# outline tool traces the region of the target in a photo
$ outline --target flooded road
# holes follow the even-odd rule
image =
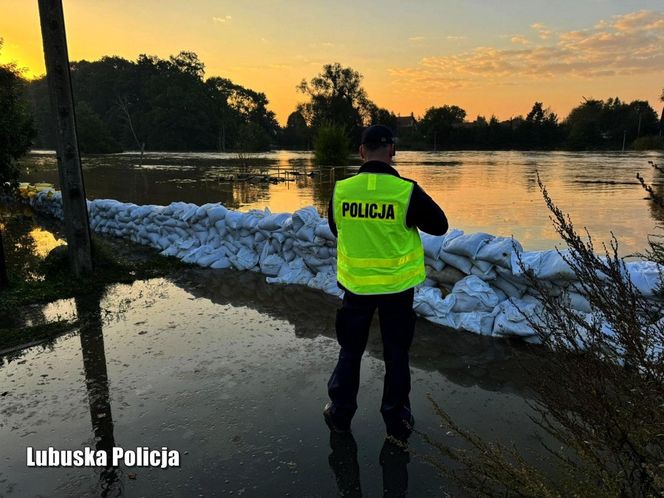
[[[383,371],[380,337],[376,318],[362,372],[360,407],[353,423],[357,453],[349,442],[332,440],[320,414],[326,397],[326,383],[338,353],[333,326],[338,300],[303,287],[267,285],[258,273],[187,269],[172,280],[160,279],[113,286],[103,295],[62,302],[60,315],[85,313],[92,317],[80,332],[58,338],[51,347],[36,346],[0,361],[0,445],[3,449],[0,471],[0,496],[118,496],[221,496],[333,496],[359,480],[364,496],[381,496],[384,484],[398,493],[407,488],[411,496],[438,496],[454,487],[418,458],[383,452],[383,466],[378,462],[384,442],[384,428],[379,411]],[[540,453],[536,426],[528,419],[527,386],[517,357],[528,347],[443,329],[420,319],[412,352],[413,390],[411,397],[419,431],[445,439],[425,393],[431,393],[462,425],[488,438],[514,443],[530,455]],[[163,446],[180,451],[180,469],[122,468],[118,469],[26,468],[27,447],[66,449],[146,446],[159,449]],[[410,439],[414,450],[429,454],[432,450],[416,435]]]
[[[528,250],[550,249],[558,242],[536,182],[538,171],[556,203],[571,215],[577,228],[587,226],[597,241],[608,239],[612,230],[618,238],[624,255],[644,249],[648,234],[655,232],[664,219],[664,213],[649,202],[634,176],[639,172],[662,194],[664,181],[648,164],[649,160],[663,164],[664,154],[655,152],[599,153],[545,152],[417,152],[399,151],[395,158],[395,164],[401,175],[418,181],[445,210],[452,226],[470,232],[481,231],[504,236],[514,235]],[[359,157],[352,158],[348,167],[335,168],[315,167],[311,152],[277,151],[241,157],[236,154],[190,153],[147,153],[142,160],[136,153],[84,157],[86,190],[89,198],[111,198],[139,204],[167,204],[173,201],[183,201],[196,203],[217,202],[243,210],[255,208],[289,212],[313,204],[324,215],[335,181],[354,173],[360,162]],[[51,152],[28,155],[22,162],[25,171],[24,181],[58,183],[55,157]],[[285,181],[274,183],[261,179],[265,174]],[[238,181],[241,176],[250,181]]]

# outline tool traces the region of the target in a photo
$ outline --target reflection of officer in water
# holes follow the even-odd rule
[[[332,452],[329,456],[329,462],[336,479],[339,495],[345,497],[362,497],[359,465],[357,457],[357,445],[351,433],[342,434],[331,430],[330,437],[330,445]],[[383,497],[402,497],[407,495],[408,485],[408,477],[407,466],[410,460],[408,451],[394,444],[386,439],[379,455],[379,462],[382,468],[383,484]]]
[[[424,256],[418,229],[434,235],[442,235],[447,231],[448,223],[443,210],[413,181],[402,178],[390,164],[395,152],[392,132],[386,126],[374,125],[363,131],[360,154],[364,161],[357,175],[336,183],[328,214],[330,227],[338,239],[337,247],[338,283],[345,291],[342,307],[337,313],[336,332],[341,349],[337,365],[328,383],[328,390],[331,401],[324,410],[325,421],[334,432],[347,432],[356,410],[361,358],[367,343],[370,324],[375,310],[378,309],[386,369],[381,410],[388,434],[403,440],[409,435],[414,422],[409,403],[410,377],[408,352],[412,341],[415,323],[413,307],[414,287],[425,280]]]

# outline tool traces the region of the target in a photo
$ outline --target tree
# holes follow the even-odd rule
[[[20,71],[15,64],[0,65],[0,182],[16,182],[19,176],[19,172],[16,166],[15,161],[29,150],[35,134],[32,118],[29,111],[26,96],[26,82],[23,78]],[[2,47],[2,39],[0,39],[0,50]]]
[[[83,121],[93,119],[95,128],[105,131],[122,149],[139,150],[176,150],[180,151],[221,150],[237,147],[241,129],[244,124],[244,143],[249,142],[263,149],[275,140],[278,126],[273,112],[267,108],[269,102],[264,94],[243,87],[221,77],[212,77],[205,80],[205,66],[195,53],[183,51],[166,59],[144,54],[139,55],[135,62],[119,57],[104,57],[96,61],[80,61],[70,63],[76,106],[84,111]],[[55,144],[48,115],[44,110],[49,108],[46,84],[43,78],[30,83],[30,98],[39,133],[38,146],[52,148]],[[93,140],[91,135],[84,148],[85,152],[108,152],[109,140]]]
[[[466,111],[457,106],[445,105],[441,107],[432,107],[428,109],[420,122],[420,129],[429,142],[433,145],[433,149],[436,151],[441,143],[448,144],[453,127],[462,124],[466,116]]]
[[[620,149],[625,139],[630,144],[641,136],[654,135],[658,133],[658,119],[657,114],[647,101],[636,101],[626,104],[616,97],[605,101],[599,100],[586,100],[571,111],[564,124],[567,130],[567,140],[568,146],[574,149],[592,149],[609,148]]]
[[[535,102],[531,110],[517,132],[519,136],[517,141],[525,148],[537,149],[546,148],[551,148],[560,144],[562,137],[559,126],[557,115],[548,108],[545,109],[542,102]]]
[[[397,130],[397,117],[394,112],[388,110],[384,108],[380,108],[372,104],[370,110],[370,120],[369,125],[377,124],[381,124],[391,128],[394,134]]]
[[[86,153],[111,153],[120,152],[121,148],[112,136],[103,120],[94,111],[86,101],[81,101],[76,108],[76,117],[79,145],[81,152]]]
[[[304,117],[299,111],[293,111],[288,117],[286,126],[282,131],[281,138],[281,142],[288,147],[299,149],[309,148],[311,138],[311,133]]]
[[[304,79],[297,87],[298,91],[309,97],[309,102],[298,104],[297,109],[304,117],[307,123],[312,129],[317,130],[324,124],[332,124],[341,126],[346,128],[355,142],[359,141],[360,132],[370,119],[373,106],[361,84],[363,76],[358,72],[349,67],[343,67],[338,63],[324,65],[322,71],[308,82]]]

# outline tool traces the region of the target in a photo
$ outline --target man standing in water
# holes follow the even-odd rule
[[[336,332],[341,349],[336,367],[328,383],[330,401],[324,409],[324,419],[333,432],[349,432],[352,418],[356,412],[361,359],[365,349],[373,314],[378,309],[386,370],[381,410],[388,435],[404,440],[410,435],[414,423],[409,400],[410,385],[409,350],[414,335],[415,315],[413,308],[414,287],[425,280],[424,256],[418,229],[433,235],[442,235],[448,230],[448,223],[444,212],[414,181],[402,178],[390,164],[395,153],[394,139],[390,129],[381,125],[374,125],[364,130],[359,151],[364,162],[356,176],[337,182],[327,213],[331,230],[338,238],[337,249],[338,283],[345,292],[342,307],[337,313]]]

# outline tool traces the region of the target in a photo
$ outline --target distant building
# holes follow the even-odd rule
[[[400,131],[410,131],[415,129],[417,124],[417,120],[415,118],[413,113],[411,113],[410,116],[400,117],[402,116],[397,116],[396,120],[397,129],[397,133]]]

